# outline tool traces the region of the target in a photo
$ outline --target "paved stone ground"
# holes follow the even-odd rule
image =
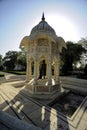
[[[78,108],[85,97],[84,95],[80,95],[72,92],[71,92],[67,93],[67,94],[62,96],[60,101],[60,98],[58,99],[52,104],[49,106],[51,107],[62,113],[67,116],[70,117],[73,115],[77,108]]]
[[[31,98],[30,97],[28,94],[28,93],[23,92],[23,87],[16,87],[14,87],[18,84],[18,86],[20,86],[19,84],[21,84],[23,83],[23,79],[22,81],[16,81],[15,79],[15,82],[11,82],[3,83],[0,84],[0,110],[1,110],[17,118],[30,124],[32,124],[44,130],[87,130],[87,98],[85,98],[79,107],[76,111],[71,118],[65,116],[52,108],[51,108],[46,105],[43,105]],[[0,125],[2,125],[1,122]],[[42,103],[44,104],[44,102]],[[10,82],[10,79],[9,80]]]

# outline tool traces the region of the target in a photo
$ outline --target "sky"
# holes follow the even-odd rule
[[[76,42],[83,38],[87,37],[87,0],[0,0],[0,54],[4,56],[6,52],[11,51],[18,51],[20,50],[19,47],[21,41],[24,36],[29,36],[32,29],[32,28],[40,22],[42,17],[42,16],[43,11],[45,15],[45,19],[48,23],[55,31],[57,35],[57,36],[61,36],[66,41],[71,41]]]

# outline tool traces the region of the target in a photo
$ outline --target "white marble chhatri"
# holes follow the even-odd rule
[[[47,98],[53,97],[48,95],[54,95],[56,94],[54,93],[59,91],[61,87],[60,88],[59,71],[59,60],[60,62],[59,54],[62,50],[62,47],[66,47],[66,45],[64,40],[62,37],[58,37],[55,32],[54,30],[45,20],[44,14],[43,13],[42,18],[38,25],[37,25],[32,29],[30,34],[29,36],[25,36],[22,40],[20,46],[22,48],[25,50],[27,58],[27,66],[26,79],[26,83],[25,87],[29,93],[33,96],[45,98],[47,94]]]

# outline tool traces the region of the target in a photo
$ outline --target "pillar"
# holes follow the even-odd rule
[[[34,65],[34,85],[37,84],[37,60],[35,58]]]
[[[29,62],[28,53],[27,56],[27,65],[26,78],[26,82],[29,82],[29,66],[30,68]]]
[[[56,79],[56,83],[59,84],[59,66],[60,68],[59,63],[59,55],[58,58],[56,62],[55,63],[56,67],[54,68],[56,69],[55,72],[56,72],[55,75]]]
[[[52,90],[52,74],[51,63],[51,59],[49,62],[48,75],[48,79],[49,91],[50,93]]]

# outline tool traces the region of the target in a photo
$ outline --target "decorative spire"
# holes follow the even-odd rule
[[[45,21],[44,13],[43,11],[42,17],[42,21]]]

